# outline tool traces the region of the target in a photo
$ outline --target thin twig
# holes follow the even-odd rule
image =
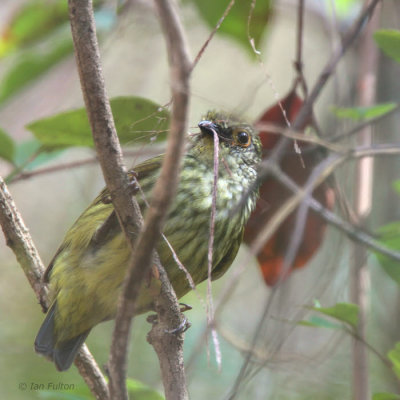
[[[331,143],[335,143],[344,139],[348,139],[352,136],[360,131],[366,127],[377,123],[389,116],[399,111],[400,107],[400,105],[396,105],[392,110],[384,114],[364,121],[359,123],[358,125],[345,132],[338,133],[334,135],[329,135],[329,140]]]
[[[297,74],[297,78],[296,83],[300,83],[305,99],[307,96],[307,90],[308,92],[306,81],[304,75],[303,69],[304,65],[303,60],[303,45],[304,23],[304,12],[305,14],[304,0],[298,0],[298,13],[297,22],[296,45],[296,58],[294,64],[295,69]]]
[[[8,246],[12,249],[28,280],[44,312],[47,310],[49,304],[48,299],[48,288],[43,284],[42,277],[45,269],[30,235],[5,183],[0,176],[0,221]],[[108,390],[106,381],[94,359],[85,344],[83,345],[75,360],[75,364],[86,383],[95,397],[100,400],[104,400],[108,399]]]
[[[343,145],[333,144],[329,141],[315,136],[304,135],[304,133],[295,131],[292,129],[286,128],[276,124],[263,122],[255,124],[255,128],[261,131],[267,131],[272,134],[281,135],[285,137],[290,139],[297,140],[301,142],[317,145],[331,151],[341,153],[347,152],[348,148]],[[307,151],[312,151],[315,149],[302,149],[303,153]]]
[[[191,70],[193,70],[199,61],[210,42],[220,27],[222,23],[229,13],[235,2],[235,0],[231,0],[228,5],[220,19],[218,21],[216,25],[211,32],[209,36],[202,46],[201,48],[197,54],[192,65]]]
[[[85,166],[99,163],[97,156],[91,158],[63,163],[47,167],[39,168],[35,169],[31,171],[21,171],[16,175],[14,176],[13,172],[6,178],[10,178],[8,184],[11,184],[22,180],[26,180],[35,177],[73,169],[78,168]],[[124,157],[151,156],[156,156],[161,152],[157,149],[152,147],[145,150],[141,149],[128,151],[124,151]]]
[[[331,175],[333,171],[350,159],[358,159],[371,156],[373,157],[387,155],[400,155],[400,145],[382,145],[371,147],[361,147],[351,150],[346,154],[340,154],[332,155],[315,167],[316,172],[302,189],[277,167],[271,170],[275,177],[296,193],[285,202],[269,221],[268,225],[260,233],[256,239],[252,244],[251,249],[254,254],[258,253],[264,244],[271,236],[279,226],[284,219],[304,200],[304,198]],[[319,203],[315,199],[309,198],[310,206],[316,211],[321,213],[321,216],[329,222],[345,232],[350,237],[378,252],[391,258],[396,261],[400,261],[400,253],[391,250],[380,244],[356,227],[351,224],[344,221],[340,222],[333,213],[328,211]]]
[[[217,132],[213,130],[214,149],[213,178],[212,201],[210,221],[210,231],[208,247],[208,268],[207,291],[207,317],[208,323],[211,327],[211,329],[214,346],[216,353],[216,359],[219,370],[221,367],[221,353],[217,333],[213,325],[214,317],[214,309],[211,284],[212,280],[213,252],[214,246],[215,222],[218,184],[219,164],[219,140]]]
[[[345,35],[343,40],[341,46],[335,49],[325,66],[320,73],[316,83],[300,109],[291,127],[295,131],[300,130],[301,128],[312,114],[312,109],[314,104],[330,77],[336,69],[339,62],[358,36],[362,28],[368,19],[369,19],[377,5],[382,0],[373,0],[367,8],[362,13]],[[286,138],[282,138],[279,143],[275,146],[274,150],[269,158],[264,162],[262,164],[258,179],[257,185],[268,177],[269,173],[269,168],[274,164],[278,162],[284,153],[290,141]],[[247,193],[244,197],[246,198]]]
[[[293,181],[293,187],[297,187],[295,194],[285,202],[282,206],[272,217],[266,226],[255,239],[250,248],[252,254],[258,254],[260,250],[280,225],[299,205],[303,200],[307,203],[303,207],[308,208],[308,201],[314,210],[318,207],[324,208],[317,202],[311,198],[311,193],[337,168],[350,158],[361,158],[380,155],[396,155],[400,154],[400,146],[392,146],[379,146],[355,149],[344,155],[332,155],[326,159],[316,167],[303,189],[299,188]],[[356,230],[358,240],[368,243],[370,247],[395,260],[400,262],[400,254],[380,245],[374,241],[370,242],[350,224],[346,225],[342,225],[341,228],[349,229],[349,235]],[[248,354],[244,361],[239,374],[232,389],[229,399],[234,399],[238,393],[242,383],[249,373],[248,369],[251,359],[251,354]],[[269,300],[266,305],[257,327],[253,336],[252,346],[255,346],[260,330],[269,311],[272,300]],[[276,174],[275,177],[279,179],[284,175],[287,182],[290,182],[290,178],[283,174],[277,166],[270,171]],[[293,255],[296,250],[296,243],[294,243],[290,258],[294,257]],[[301,220],[305,213],[300,213],[298,224],[302,224]],[[271,299],[275,292],[275,286],[271,294]],[[290,259],[284,260],[289,263]]]

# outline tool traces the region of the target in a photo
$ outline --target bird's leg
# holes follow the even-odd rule
[[[186,316],[184,316],[182,323],[176,328],[175,328],[171,330],[165,330],[165,333],[173,334],[177,334],[185,332],[191,327],[191,323],[188,320]],[[158,316],[157,314],[154,314],[150,315],[146,318],[147,322],[151,323],[152,324],[157,324],[158,322]],[[184,312],[192,309],[192,307],[184,303],[179,303],[181,307],[179,312]]]
[[[130,170],[127,174],[128,180],[128,186],[129,192],[132,196],[136,195],[139,190],[139,185],[137,179],[138,175],[137,174],[134,170]],[[112,201],[110,192],[108,193],[102,198],[102,202],[105,204],[111,204]]]

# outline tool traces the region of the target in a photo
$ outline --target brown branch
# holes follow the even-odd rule
[[[189,83],[191,64],[184,33],[177,11],[177,5],[174,1],[162,0],[154,0],[157,9],[166,42],[170,68],[172,103],[171,123],[168,144],[160,175],[154,189],[148,217],[142,241],[146,240],[154,242],[160,235],[164,218],[175,193],[178,182],[178,173],[184,149],[184,140],[188,125],[189,97],[190,90]],[[182,318],[175,293],[164,270],[160,269],[160,278],[162,283],[161,292],[156,302],[156,309],[158,313],[158,324],[154,326],[148,337],[155,349],[159,358],[166,399],[188,399],[185,373],[183,365],[183,334],[170,334],[171,330],[182,324]]]
[[[109,102],[106,93],[101,68],[99,49],[96,34],[96,30],[91,0],[68,0],[72,36],[74,44],[76,60],[86,107],[96,149],[106,184],[110,192],[113,204],[118,216],[120,224],[130,245],[133,249],[136,238],[141,229],[142,221],[140,210],[136,200],[129,193],[129,183],[115,126],[113,119]],[[126,352],[122,356],[123,362],[117,364],[113,362],[109,363],[110,394],[113,399],[126,399],[128,396],[125,383],[126,367]],[[124,339],[128,340],[130,322]],[[137,285],[141,284],[142,280],[138,279]]]
[[[48,304],[47,302],[48,290],[42,283],[41,279],[45,269],[27,228],[21,216],[3,179],[0,176],[0,221],[6,241],[8,247],[12,249],[30,284],[37,297],[38,301],[42,308],[43,312],[47,311]]]
[[[83,344],[76,357],[74,361],[75,366],[78,368],[80,374],[91,391],[98,400],[105,400],[109,399],[109,391],[106,380],[96,362],[94,358],[90,352],[86,344]]]
[[[48,309],[48,292],[47,287],[43,285],[42,278],[44,267],[42,262],[31,237],[4,181],[0,177],[0,221],[6,240],[8,246],[12,249],[41,305],[44,312]],[[100,400],[108,399],[108,390],[106,382],[98,366],[86,346],[87,345],[83,345],[76,358],[75,362],[80,374],[83,378],[95,397]]]
[[[92,0],[68,0],[72,36],[75,50],[75,54],[83,95],[97,153],[104,177],[120,222],[125,234],[132,246],[141,226],[140,210],[134,198],[129,195],[129,183],[118,138],[105,88],[101,67],[99,50],[96,33],[92,4]]]
[[[155,244],[159,239],[167,209],[174,196],[178,181],[178,173],[184,146],[184,138],[188,125],[187,117],[189,100],[189,78],[191,65],[187,52],[182,28],[176,10],[176,4],[166,0],[155,0],[156,5],[166,41],[171,71],[172,107],[170,131],[166,154],[163,161],[160,176],[153,189],[151,202],[146,215],[143,231],[138,240],[134,251],[135,255],[132,266],[127,275],[116,318],[116,323],[111,350],[110,361],[110,376],[121,378],[125,372],[127,341],[129,330],[130,322],[134,313],[134,297],[138,291],[138,284],[145,276],[153,260]],[[161,291],[156,301],[156,309],[158,313],[158,324],[154,325],[149,335],[149,340],[153,345],[158,356],[164,383],[166,399],[187,399],[187,393],[185,377],[183,366],[183,340],[181,334],[170,334],[171,327],[175,328],[182,323],[179,307],[176,296],[164,270],[156,257],[154,261],[159,270],[161,283]],[[110,387],[114,399],[124,398],[119,387]]]

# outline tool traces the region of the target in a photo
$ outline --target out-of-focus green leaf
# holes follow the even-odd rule
[[[92,400],[95,398],[91,395],[85,396],[84,395],[71,393],[60,391],[55,391],[39,390],[38,393],[40,399],[51,400]]]
[[[129,378],[128,378],[126,382],[128,391],[129,399],[132,400],[164,400],[164,397],[155,390],[139,381]]]
[[[167,130],[169,123],[169,113],[158,105],[146,99],[137,97],[118,97],[110,101],[113,114],[118,135],[122,144],[130,144],[165,140]],[[85,108],[75,110],[66,112],[30,123],[27,127],[43,145],[55,147],[82,146],[93,147],[93,141],[89,123]]]
[[[47,383],[46,388],[48,390],[39,390],[38,392],[39,398],[49,400],[93,400],[94,398],[89,389],[87,385],[83,384],[61,384],[65,386],[65,387],[54,388]]]
[[[354,328],[357,327],[358,321],[358,315],[359,309],[357,305],[349,303],[338,303],[332,307],[325,308],[323,307],[311,307],[311,309],[315,311],[334,318],[347,324]]]
[[[321,306],[321,304],[319,300],[315,298],[313,300],[314,307],[316,307],[320,308]]]
[[[47,0],[33,0],[24,3],[22,7],[15,13],[0,37],[0,58],[8,53],[8,51],[17,47],[29,44],[41,38],[68,20],[68,4],[66,1],[56,0],[51,1]]]
[[[394,348],[389,351],[387,355],[393,365],[393,370],[398,378],[400,379],[400,342],[397,342]]]
[[[1,158],[12,163],[14,162],[15,152],[15,144],[11,137],[3,130],[0,127],[0,158]]]
[[[400,62],[400,30],[379,30],[374,33],[374,38],[377,44],[382,51],[389,57],[398,62]]]
[[[48,400],[92,400],[93,396],[86,384],[70,384],[64,388],[62,387],[56,389],[51,387],[45,388],[48,390],[42,390],[38,391],[40,398]],[[155,390],[139,381],[129,378],[126,382],[128,394],[130,400],[164,400],[164,397]]]
[[[354,121],[366,120],[379,117],[384,115],[388,113],[397,107],[397,103],[386,103],[384,104],[378,104],[373,106],[367,107],[359,107],[345,108],[333,107],[332,110],[338,118],[356,120]]]
[[[391,393],[385,393],[381,392],[383,393],[375,393],[372,398],[372,400],[400,400],[400,395],[395,394]]]
[[[322,318],[317,316],[313,316],[308,320],[303,320],[298,322],[298,325],[310,327],[326,328],[331,329],[342,329],[342,326],[338,324],[332,322],[324,318]]]
[[[6,75],[2,80],[0,84],[0,103],[4,101],[28,83],[32,81],[59,61],[64,57],[73,51],[72,39],[68,39],[58,43],[55,47],[43,54],[29,52],[22,55],[16,65]]]
[[[379,228],[378,232],[380,235],[380,242],[388,248],[396,251],[400,251],[400,221],[396,221],[398,222],[393,222]],[[400,266],[398,262],[378,252],[377,251],[376,256],[380,264],[386,273],[400,286]]]
[[[18,166],[24,166],[24,170],[32,170],[59,156],[63,151],[59,149],[43,148],[40,142],[35,139],[18,144],[16,148],[15,155],[14,164]]]
[[[64,0],[31,0],[24,3],[15,13],[7,24],[3,32],[0,32],[0,58],[7,56],[9,52],[15,49],[30,45],[52,34],[55,30],[68,21],[68,2]],[[93,5],[96,10],[104,1],[102,0],[94,0]]]
[[[229,13],[224,20],[218,31],[219,32],[227,35],[238,42],[243,45],[254,54],[249,41],[247,32],[248,20],[251,9],[252,1],[236,1]],[[262,37],[266,29],[271,12],[272,4],[272,0],[258,0],[253,11],[250,26],[250,36],[254,41],[255,48],[258,48]],[[190,1],[195,4],[204,20],[211,28],[215,27],[220,19],[223,15],[231,0],[185,0],[188,2]]]
[[[394,189],[397,193],[398,194],[400,195],[400,180],[396,181],[392,184],[392,185]]]
[[[352,13],[353,13],[355,7],[359,5],[360,5],[360,0],[334,0],[335,12],[335,14],[342,18],[347,16]]]

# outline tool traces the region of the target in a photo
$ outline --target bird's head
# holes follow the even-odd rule
[[[214,135],[217,134],[219,141],[219,151],[222,158],[229,168],[235,168],[245,164],[253,167],[259,163],[261,159],[261,143],[257,134],[253,127],[249,124],[227,113],[213,111],[209,111],[199,123],[200,133],[193,136],[192,152],[194,152],[195,156],[207,163],[212,163],[214,155]]]

